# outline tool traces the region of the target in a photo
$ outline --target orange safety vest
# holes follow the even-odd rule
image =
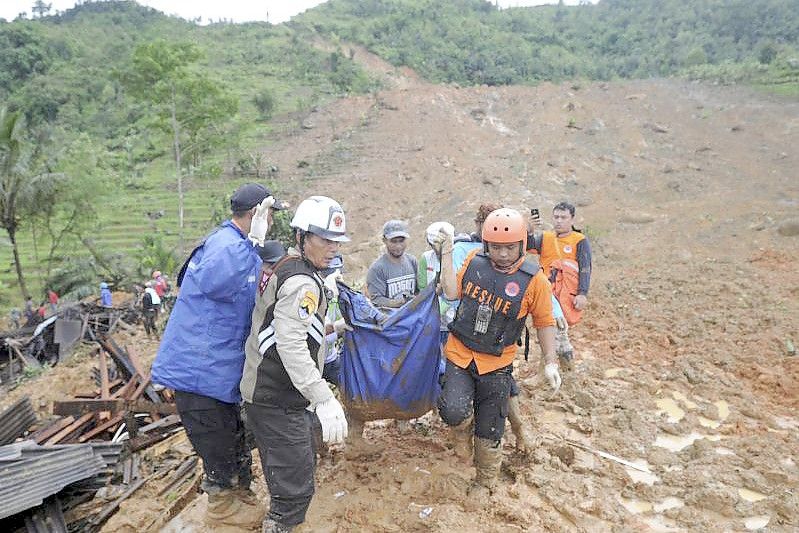
[[[576,259],[577,244],[585,238],[583,234],[574,231],[563,237],[558,238],[555,233],[547,231],[543,233],[541,248],[541,264],[547,277],[552,283],[552,292],[560,304],[567,323],[571,326],[576,324],[581,320],[582,312],[574,307],[573,301],[578,292],[579,282],[579,266]]]

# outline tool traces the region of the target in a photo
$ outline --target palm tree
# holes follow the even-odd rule
[[[35,212],[34,198],[41,197],[41,193],[53,187],[56,176],[47,172],[38,172],[44,140],[40,137],[32,141],[20,111],[10,113],[4,108],[0,108],[0,225],[7,233],[12,246],[13,256],[20,290],[25,300],[30,296],[25,281],[19,256],[18,244],[16,239],[20,220],[23,214]]]

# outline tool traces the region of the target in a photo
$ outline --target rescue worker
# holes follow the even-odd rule
[[[251,455],[245,441],[245,432],[241,417],[239,385],[244,363],[244,343],[249,332],[261,261],[253,245],[262,245],[271,222],[272,210],[283,206],[261,184],[249,183],[238,188],[230,198],[232,217],[220,225],[192,252],[178,276],[179,293],[152,368],[152,382],[174,389],[176,405],[191,444],[203,461],[204,473],[202,488],[209,495],[205,521],[210,531],[222,531],[236,527],[256,528],[263,518],[263,509],[251,489]]]
[[[256,439],[270,496],[270,508],[261,528],[264,533],[288,532],[303,522],[314,492],[315,452],[313,448],[311,411],[315,412],[322,427],[323,442],[341,442],[347,437],[347,423],[343,409],[322,376],[325,355],[324,322],[328,301],[339,296],[335,281],[341,277],[338,271],[323,280],[318,274],[335,258],[341,242],[347,242],[345,215],[338,202],[323,196],[311,196],[299,205],[290,225],[295,231],[296,247],[289,248],[288,255],[274,266],[272,274],[265,283],[260,284],[252,317],[252,328],[246,343],[246,359],[240,387],[249,427]]]
[[[546,276],[552,281],[552,263],[557,259],[573,261],[578,265],[578,286],[575,294],[570,302],[560,302],[563,307],[571,306],[578,311],[584,310],[588,304],[587,294],[589,290],[592,266],[591,248],[587,237],[574,229],[575,206],[567,202],[560,202],[553,209],[553,231],[535,232],[530,244],[529,249],[540,254],[540,262]],[[564,317],[558,321],[558,331],[556,337],[556,351],[561,361],[567,368],[571,368],[573,361],[573,348],[568,337],[568,326]],[[539,220],[533,220],[533,225],[540,226]]]
[[[505,426],[517,340],[527,317],[531,316],[546,362],[544,373],[554,391],[560,387],[561,381],[554,344],[555,334],[550,285],[538,265],[525,255],[527,235],[526,223],[518,211],[504,208],[489,213],[482,225],[483,250],[472,250],[456,276],[451,262],[444,258],[452,254],[453,236],[442,231],[434,243],[442,258],[441,282],[444,294],[448,299],[461,299],[445,349],[447,361],[438,408],[443,421],[453,427],[458,447],[463,451],[473,447],[476,478],[470,490],[470,499],[477,503],[487,501],[496,483],[502,458],[500,445]]]
[[[474,219],[475,231],[470,234],[468,239],[455,242],[453,249],[453,271],[457,272],[463,265],[470,252],[483,249],[482,234],[483,222],[493,212],[503,207],[499,204],[491,203],[484,203],[479,206]],[[522,420],[521,409],[519,398],[520,390],[515,378],[511,377],[511,383],[510,396],[508,402],[508,420],[515,438],[516,449],[523,453],[532,453],[535,445],[533,440],[529,435]],[[559,308],[555,307],[556,303],[553,297],[553,312],[556,318],[561,315]],[[452,307],[457,307],[458,302],[454,302]]]

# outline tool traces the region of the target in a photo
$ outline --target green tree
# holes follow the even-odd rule
[[[32,132],[28,131],[24,119],[19,112],[9,112],[5,109],[0,109],[0,225],[7,233],[12,246],[13,259],[21,294],[25,299],[30,296],[25,280],[18,250],[17,235],[20,225],[20,220],[25,216],[36,212],[39,207],[36,199],[47,195],[57,187],[56,183],[62,176],[48,172],[43,163],[46,140],[41,136],[34,138]]]
[[[27,217],[35,243],[37,234],[44,234],[47,245],[47,254],[44,259],[45,269],[45,278],[50,278],[53,269],[63,258],[63,252],[86,235],[96,230],[97,208],[103,204],[102,198],[109,190],[110,180],[110,172],[105,162],[106,156],[105,151],[94,143],[87,135],[81,134],[75,139],[62,141],[66,146],[54,166],[60,179],[48,181],[47,186],[40,187],[32,193],[31,201],[37,208]]]
[[[52,7],[52,4],[47,4],[42,0],[36,0],[33,5],[31,9],[32,13],[36,14],[40,18],[49,13]]]
[[[131,69],[122,76],[123,82],[134,97],[153,106],[159,118],[159,124],[170,132],[178,191],[178,216],[181,255],[183,251],[184,229],[184,207],[183,164],[184,150],[189,149],[194,155],[210,147],[213,141],[222,138],[222,124],[236,113],[238,106],[236,99],[225,91],[221,86],[194,68],[201,55],[197,47],[189,43],[171,43],[161,39],[138,46],[134,51]]]
[[[271,118],[276,104],[275,99],[271,91],[267,88],[263,88],[254,96],[253,101],[259,112],[260,116],[263,120],[267,120]]]

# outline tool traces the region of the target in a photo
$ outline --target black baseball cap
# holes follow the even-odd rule
[[[240,211],[246,211],[255,207],[259,204],[266,198],[270,196],[274,196],[269,189],[260,184],[254,183],[248,183],[240,186],[232,195],[230,200],[231,206],[231,211],[235,212]],[[283,202],[275,198],[275,204],[271,207],[275,210],[279,210],[283,209]]]
[[[264,263],[275,263],[286,255],[286,249],[280,241],[274,240],[266,240],[263,246],[256,246],[254,247]]]

